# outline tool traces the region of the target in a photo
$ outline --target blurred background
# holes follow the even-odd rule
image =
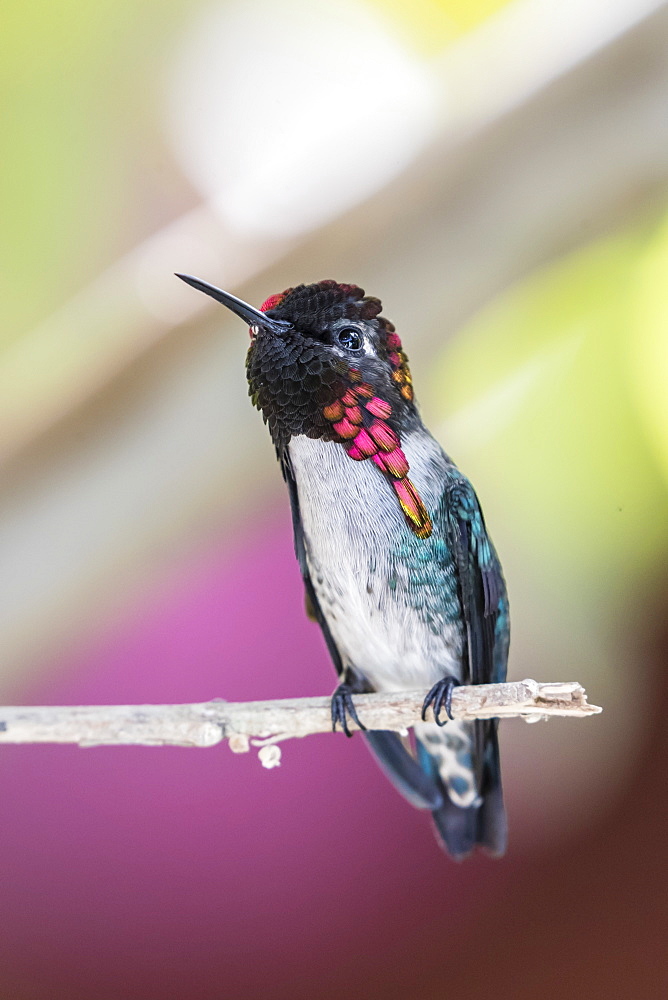
[[[588,721],[504,722],[501,735],[511,835],[507,858],[453,864],[438,850],[426,815],[412,811],[384,781],[361,741],[324,736],[284,744],[282,768],[270,771],[228,749],[3,747],[0,753],[0,996],[27,1000],[340,997],[399,998],[664,997],[668,991],[666,865],[668,506],[668,8],[657,0],[245,0],[103,0],[97,3],[6,0],[0,37],[0,463],[0,701],[12,704],[123,703],[288,697],[330,693],[336,681],[317,628],[305,619],[287,502],[266,430],[247,398],[244,370],[247,332],[231,315],[173,278],[173,270],[192,272],[256,303],[290,285],[328,278],[360,284],[380,299],[407,347],[425,420],[476,486],[507,574],[513,619],[510,677],[581,681],[605,714]]]

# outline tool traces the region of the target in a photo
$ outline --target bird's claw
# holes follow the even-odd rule
[[[353,735],[348,726],[348,715],[353,720],[360,730],[366,730],[366,728],[359,719],[352,697],[353,692],[351,686],[346,683],[341,683],[337,688],[331,698],[331,707],[332,731],[336,731],[337,723],[348,738]]]
[[[436,724],[442,727],[446,724],[447,719],[440,721],[440,713],[444,709],[449,720],[454,720],[451,709],[452,701],[452,694],[454,689],[460,682],[451,677],[446,677],[439,680],[429,691],[423,703],[421,714],[422,721],[426,721],[426,712],[431,705]]]

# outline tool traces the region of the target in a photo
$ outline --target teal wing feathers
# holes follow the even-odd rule
[[[445,535],[455,563],[465,640],[463,674],[464,682],[479,684],[505,681],[509,641],[509,620],[506,587],[498,558],[488,535],[478,499],[469,481],[453,467],[439,510],[439,522],[445,521]],[[479,795],[478,803],[461,809],[444,794],[444,804],[432,813],[439,836],[451,854],[458,858],[466,857],[478,843],[495,857],[504,854],[507,840],[507,824],[503,801],[498,744],[498,719],[476,721],[470,725],[473,738],[472,763]],[[433,772],[433,762],[421,747],[422,765]],[[459,723],[464,731],[470,727]]]
[[[446,521],[446,536],[456,564],[462,615],[466,634],[465,643],[467,655],[467,681],[474,684],[495,683],[505,680],[509,637],[508,606],[505,583],[498,558],[487,533],[483,515],[474,489],[464,476],[455,471],[446,487],[440,512]]]

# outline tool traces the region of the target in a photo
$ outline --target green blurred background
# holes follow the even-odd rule
[[[304,938],[310,972],[301,980],[299,947],[289,961],[262,942],[271,918],[248,918],[247,938],[230,933],[230,912],[156,930],[152,944],[170,959],[152,966],[122,937],[123,909],[172,878],[178,914],[185,875],[217,864],[225,885],[225,851],[199,852],[196,823],[176,867],[137,863],[107,954],[104,904],[83,940],[87,894],[124,867],[66,838],[50,862],[40,792],[17,812],[15,797],[47,774],[64,813],[95,812],[100,780],[59,747],[6,752],[4,802],[17,827],[8,836],[5,877],[10,900],[1,988],[8,997],[153,996],[228,996],[328,995],[340,972],[362,996],[535,996],[664,996],[668,985],[662,851],[668,825],[662,776],[668,763],[663,724],[668,532],[668,13],[664,2],[375,0],[261,2],[8,3],[0,36],[0,320],[1,696],[5,702],[289,696],[329,691],[334,677],[313,667],[309,631],[255,634],[277,590],[294,587],[295,619],[301,615],[282,485],[264,429],[245,397],[243,329],[171,277],[174,270],[195,273],[256,303],[288,285],[330,277],[359,284],[382,299],[407,348],[425,420],[476,485],[508,577],[513,625],[510,677],[581,681],[605,713],[591,721],[503,726],[503,748],[512,837],[508,860],[455,869],[436,852],[420,819],[399,834],[407,945],[383,897],[381,913],[351,910],[351,921],[374,920],[373,945],[343,959]],[[371,838],[354,880],[344,857],[317,849],[326,814],[312,827],[302,912],[292,914],[297,941],[307,912],[338,911],[322,874],[335,867],[346,900],[378,883]],[[338,748],[341,802],[366,807],[364,747]],[[174,809],[181,800],[177,756],[142,784],[141,801],[162,809],[163,786],[174,776]],[[366,822],[385,842],[409,814],[381,799]],[[263,840],[272,922],[285,904],[269,873],[286,859]],[[263,567],[263,605],[240,587],[241,568]],[[87,829],[86,843],[117,838],[112,809]],[[44,882],[29,882],[38,857],[48,890],[39,915],[22,905]],[[144,751],[111,751],[104,766],[130,774]],[[255,968],[220,987],[231,950]],[[70,863],[80,891],[64,921],[60,909]],[[384,844],[383,890],[394,900],[392,845]],[[251,825],[258,780],[255,768],[243,772]],[[247,636],[249,671],[236,676],[229,664]],[[225,760],[202,764],[210,781],[243,765]],[[319,740],[313,781],[331,757],[331,740]],[[438,899],[461,936],[437,927]],[[151,830],[139,846],[129,837],[127,851],[151,857]],[[120,812],[129,807],[121,780],[112,789]],[[341,843],[355,840],[342,804]],[[286,819],[284,851],[298,835]],[[430,880],[413,880],[418,857]],[[229,846],[240,836],[222,817]],[[290,795],[307,794],[296,773]],[[70,779],[85,799],[68,800]],[[182,661],[172,651],[184,635]]]

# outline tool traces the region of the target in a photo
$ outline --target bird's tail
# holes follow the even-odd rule
[[[447,851],[456,859],[463,859],[471,853],[476,845],[481,845],[490,855],[499,856],[505,852],[507,839],[507,825],[502,792],[498,740],[498,720],[479,720],[471,723],[452,721],[441,728],[432,723],[422,723],[415,726],[419,761],[423,770],[439,784],[443,793],[443,803],[432,814],[438,835]]]

